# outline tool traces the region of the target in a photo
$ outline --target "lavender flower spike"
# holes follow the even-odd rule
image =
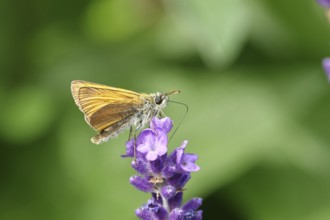
[[[201,168],[195,163],[198,158],[197,155],[184,152],[187,145],[188,141],[185,141],[171,153],[167,155],[168,134],[172,128],[173,124],[170,118],[157,119],[155,116],[152,120],[149,128],[142,131],[136,140],[136,158],[132,162],[132,166],[140,175],[135,175],[130,178],[130,183],[137,189],[144,192],[151,193],[152,197],[146,204],[136,210],[136,216],[143,220],[202,220],[202,211],[197,209],[202,205],[202,198],[194,198],[182,205],[184,185],[191,179],[191,172],[196,172]],[[126,155],[123,157],[133,157],[134,147],[134,141],[130,140],[126,145]]]

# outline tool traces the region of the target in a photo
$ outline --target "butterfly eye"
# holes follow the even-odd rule
[[[162,103],[163,98],[162,94],[161,96],[157,95],[155,98],[155,103],[158,105]]]

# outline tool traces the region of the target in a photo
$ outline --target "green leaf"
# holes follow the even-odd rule
[[[173,17],[173,23],[186,34],[187,38],[193,42],[205,63],[211,67],[223,67],[232,63],[239,55],[247,39],[251,23],[251,9],[248,2],[241,0],[218,0],[202,1],[196,0],[188,1],[178,0],[163,1],[169,12]]]

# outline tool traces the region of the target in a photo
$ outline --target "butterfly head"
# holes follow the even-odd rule
[[[168,95],[164,94],[166,93],[157,92],[154,97],[154,102],[160,109],[164,109],[162,108],[166,107],[168,99]]]
[[[178,90],[174,90],[172,91],[167,93],[157,92],[154,97],[154,103],[161,109],[165,107],[166,107],[168,100],[168,96],[173,94],[177,94],[181,92]]]

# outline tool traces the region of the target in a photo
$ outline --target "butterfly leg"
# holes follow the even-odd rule
[[[133,147],[134,152],[133,155],[133,159],[135,162],[136,156],[136,131],[138,130],[134,129],[133,130],[133,126],[131,126],[129,132],[129,136],[128,141],[129,141],[133,138],[134,138]]]
[[[136,147],[137,149],[136,142],[136,132],[134,132],[134,154],[133,161],[136,161]]]
[[[159,111],[159,115],[161,118],[165,118],[166,116],[162,110]]]
[[[133,139],[132,138],[132,135],[134,139],[133,146],[134,153],[133,156],[134,154],[133,158],[134,162],[136,159],[136,146],[137,148],[136,143],[136,133],[137,129],[133,129],[133,125],[132,127],[131,125],[129,135],[129,140]]]
[[[131,129],[133,133],[134,137],[134,162],[136,158],[136,149],[137,151],[136,147],[137,149],[136,143],[137,139],[136,135],[138,131],[142,126],[141,122],[134,130],[132,126],[131,125]]]
[[[131,126],[129,132],[129,134],[128,141],[132,139],[133,131],[133,126]]]

